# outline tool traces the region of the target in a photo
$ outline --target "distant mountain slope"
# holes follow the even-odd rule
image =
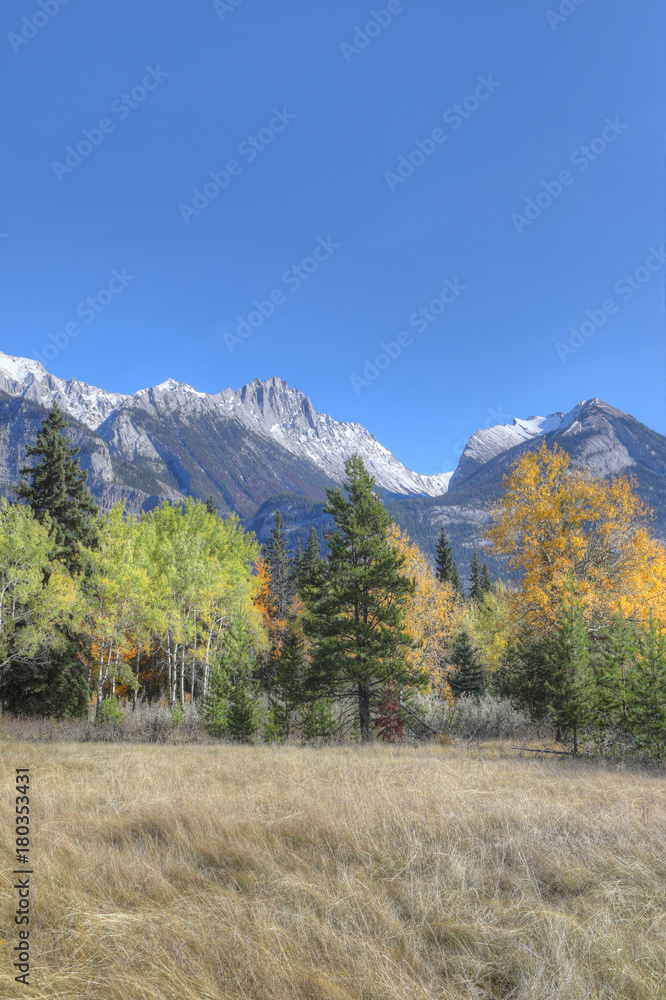
[[[160,422],[165,420],[171,431],[176,423],[185,427],[203,424],[211,436],[237,438],[237,424],[246,427],[253,440],[261,438],[288,452],[295,460],[312,464],[327,480],[343,478],[345,460],[355,452],[360,454],[382,488],[404,495],[438,495],[446,491],[451,473],[423,476],[406,468],[361,425],[337,421],[314,410],[309,398],[276,377],[263,382],[257,379],[235,392],[229,388],[215,394],[200,393],[187,384],[170,379],[160,385],[128,395],[110,393],[74,379],[62,380],[50,375],[39,362],[10,356],[0,352],[0,391],[50,407],[56,400],[63,411],[107,441],[113,456],[135,462],[156,462],[165,457],[159,434]]]
[[[573,465],[591,469],[597,475],[629,474],[635,478],[641,498],[655,510],[655,531],[666,537],[666,438],[598,398],[580,402],[571,410],[479,430],[470,437],[455,472],[425,477],[406,468],[364,428],[316,412],[307,396],[276,378],[209,395],[172,380],[130,395],[111,393],[72,379],[65,381],[52,376],[37,362],[0,354],[0,491],[10,495],[25,461],[25,450],[55,400],[71,418],[70,437],[81,449],[81,464],[89,470],[91,490],[105,509],[122,499],[130,512],[152,508],[165,498],[180,502],[187,496],[214,499],[222,513],[236,512],[262,541],[267,537],[279,506],[294,547],[314,523],[321,538],[331,521],[322,512],[327,487],[343,480],[345,459],[355,451],[361,454],[395,519],[432,558],[441,525],[445,525],[463,574],[467,573],[473,551],[482,547],[482,531],[489,518],[488,506],[500,496],[503,477],[515,460],[544,440],[569,452]],[[487,555],[493,573],[501,570]]]

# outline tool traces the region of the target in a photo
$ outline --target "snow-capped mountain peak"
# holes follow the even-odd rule
[[[227,388],[214,395],[200,392],[188,384],[170,378],[156,386],[140,390],[131,395],[108,392],[74,379],[64,380],[50,375],[39,362],[14,357],[0,353],[0,390],[11,396],[23,396],[49,408],[56,402],[64,412],[102,436],[117,455],[131,461],[139,457],[155,457],[157,451],[148,434],[132,421],[132,413],[138,409],[153,415],[166,414],[191,422],[204,414],[223,419],[235,419],[259,435],[274,441],[291,454],[307,460],[335,482],[343,481],[345,460],[355,452],[360,454],[379,487],[400,494],[440,495],[446,492],[452,473],[424,476],[406,468],[361,425],[341,422],[315,410],[309,398],[276,376],[263,381],[257,378],[236,391]]]

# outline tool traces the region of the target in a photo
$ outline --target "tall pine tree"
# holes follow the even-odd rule
[[[470,599],[477,601],[481,599],[483,593],[482,588],[482,573],[481,564],[477,552],[474,551],[470,569],[470,588],[469,595]]]
[[[454,668],[448,675],[448,680],[451,690],[456,698],[464,694],[472,695],[478,699],[483,691],[483,670],[478,655],[467,630],[463,628],[455,637],[451,651],[447,659],[448,664]]]
[[[628,716],[629,729],[641,750],[662,759],[666,758],[666,637],[661,622],[655,619],[650,609],[649,620],[639,633],[639,655],[630,672]]]
[[[597,691],[588,643],[588,637],[581,603],[576,599],[575,580],[572,574],[569,580],[566,592],[561,599],[561,610],[558,630],[551,644],[551,660],[552,666],[547,679],[547,684],[554,721],[557,727],[572,732],[574,756],[578,753],[580,734],[584,729],[598,727],[598,710]]]
[[[43,422],[35,443],[27,448],[27,456],[41,458],[36,466],[21,469],[21,474],[27,481],[19,483],[16,491],[19,499],[25,501],[32,509],[39,522],[48,524],[54,547],[51,558],[64,564],[72,575],[81,572],[84,565],[84,550],[95,543],[95,520],[98,514],[98,509],[86,486],[88,473],[81,469],[77,456],[80,449],[71,446],[64,432],[67,423],[58,405],[54,404],[53,408]]]
[[[464,597],[462,585],[457,565],[452,556],[452,549],[448,542],[448,540],[444,526],[442,524],[436,550],[436,577],[439,582],[444,583],[450,583],[457,594]]]
[[[278,508],[275,515],[275,522],[269,539],[265,546],[264,554],[265,560],[270,572],[271,588],[276,601],[276,612],[279,618],[286,618],[289,612],[291,601],[294,594],[294,581],[292,572],[293,560],[287,548],[287,541],[283,526],[281,513]]]
[[[397,688],[409,687],[422,680],[421,674],[408,666],[402,654],[411,641],[404,627],[404,604],[414,590],[414,583],[401,573],[406,557],[399,555],[386,535],[391,519],[375,489],[375,482],[364,466],[360,456],[354,454],[346,463],[345,497],[339,488],[327,490],[328,501],[324,511],[334,517],[336,527],[327,535],[330,555],[320,581],[307,596],[306,630],[313,640],[313,661],[317,668],[310,681],[323,694],[357,697],[359,730],[363,741],[370,739],[372,705],[390,677]]]

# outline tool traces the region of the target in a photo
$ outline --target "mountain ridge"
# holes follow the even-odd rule
[[[642,499],[655,510],[657,533],[666,536],[666,438],[598,397],[578,402],[570,411],[529,417],[479,430],[470,436],[454,471],[426,477],[406,468],[362,425],[342,422],[316,411],[309,397],[277,377],[208,395],[172,378],[132,394],[112,393],[73,379],[58,379],[37,362],[0,353],[0,492],[10,496],[25,458],[26,445],[33,441],[45,414],[56,400],[70,419],[69,436],[81,449],[81,465],[89,471],[89,486],[104,510],[122,499],[130,513],[150,509],[166,499],[181,503],[187,496],[213,499],[221,513],[237,512],[245,525],[263,541],[278,508],[282,510],[293,542],[304,538],[313,523],[322,537],[328,523],[323,511],[327,488],[344,481],[344,461],[353,451],[361,454],[392,514],[432,558],[440,526],[445,525],[464,572],[474,549],[484,547],[482,532],[488,517],[486,506],[500,496],[503,477],[514,461],[543,440],[568,451],[572,464],[609,477],[625,472],[635,476]]]

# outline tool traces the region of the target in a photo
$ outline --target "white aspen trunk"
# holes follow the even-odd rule
[[[170,700],[169,703],[171,708],[175,707],[177,689],[178,673],[178,656],[179,644],[175,643],[172,653],[171,682]]]

